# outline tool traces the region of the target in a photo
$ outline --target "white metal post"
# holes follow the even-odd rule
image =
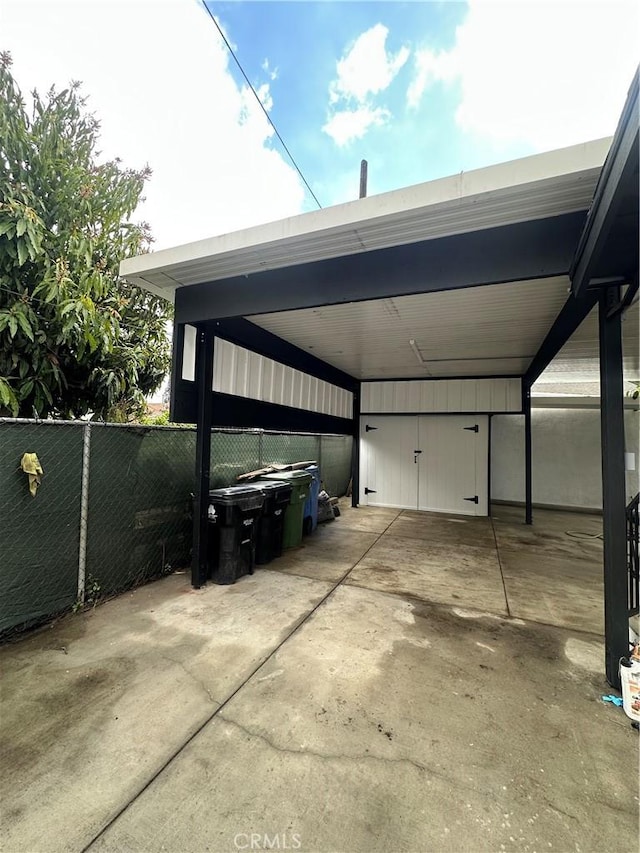
[[[86,573],[87,545],[87,536],[89,493],[91,424],[87,423],[83,429],[83,451],[81,493],[80,524],[78,565],[78,588],[77,601],[84,603],[85,597]]]

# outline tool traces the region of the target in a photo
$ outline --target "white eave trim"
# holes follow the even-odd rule
[[[611,138],[605,138],[420,184],[266,224],[130,258],[121,262],[120,275],[129,281],[161,295],[170,297],[176,287],[199,282],[181,280],[180,268],[193,265],[208,267],[199,280],[215,280],[229,275],[225,262],[231,255],[247,255],[246,273],[266,268],[259,260],[260,250],[285,244],[290,246],[286,264],[279,262],[266,265],[273,268],[353,253],[345,248],[345,238],[374,227],[380,231],[370,235],[362,249],[367,250],[424,239],[430,236],[390,239],[395,226],[401,230],[403,221],[438,210],[469,208],[490,195],[527,198],[526,188],[536,184],[553,183],[563,179],[580,181],[581,174],[595,182],[611,144]],[[309,249],[308,239],[325,237],[317,253]],[[505,211],[519,221],[511,200]],[[219,275],[210,267],[217,262],[222,266]],[[296,252],[296,239],[304,242]],[[453,225],[446,233],[455,233]]]

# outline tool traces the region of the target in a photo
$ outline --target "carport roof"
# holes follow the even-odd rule
[[[130,282],[171,300],[177,289],[207,283],[408,244],[587,210],[611,140],[606,138],[428,182],[267,224],[123,260],[119,273]]]
[[[357,379],[505,375],[524,376],[565,304],[570,290],[569,267],[611,140],[602,139],[445,178],[122,261],[121,273],[127,280],[166,298],[175,298],[177,322],[198,322],[239,316]],[[283,289],[279,304],[270,297],[279,288]],[[487,268],[478,276],[475,271],[482,263]],[[526,263],[514,261],[521,252]]]

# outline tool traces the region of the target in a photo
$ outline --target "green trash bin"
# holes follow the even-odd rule
[[[305,503],[309,495],[312,475],[305,471],[294,470],[271,473],[263,476],[263,479],[283,481],[291,485],[292,489],[291,499],[285,513],[284,525],[283,548],[290,548],[300,546],[302,539]]]

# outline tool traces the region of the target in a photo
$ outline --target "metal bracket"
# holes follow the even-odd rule
[[[377,493],[376,490],[368,489],[370,488],[365,487],[364,491],[366,495],[370,494],[374,493],[373,494]]]
[[[614,300],[611,300],[612,304],[611,304],[607,313],[607,319],[610,319],[619,313],[624,312],[633,304],[637,297],[638,289],[638,277],[636,276],[635,280],[627,287],[623,297],[616,303]]]
[[[462,428],[465,430],[470,431],[477,433],[479,432],[479,426],[477,423],[476,425]]]
[[[476,495],[472,497],[467,497],[463,499],[466,501],[473,502],[474,504],[478,504],[479,500],[478,496]]]
[[[371,426],[367,424],[365,427],[365,431],[367,432],[378,429],[378,427],[372,426]]]

